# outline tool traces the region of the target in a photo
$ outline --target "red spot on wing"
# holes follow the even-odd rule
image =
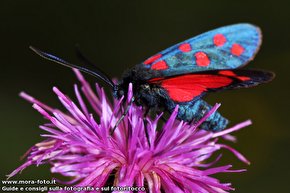
[[[192,46],[188,43],[184,43],[179,46],[179,50],[183,52],[188,52],[192,50],[191,47]]]
[[[251,78],[246,76],[237,76],[239,77],[235,77],[242,81],[246,81],[251,80]]]
[[[192,100],[197,96],[201,95],[203,91],[204,90],[193,90],[190,92],[185,91],[180,89],[170,89],[168,90],[167,90],[171,99],[174,101],[179,102],[188,102]]]
[[[196,62],[198,66],[200,66],[204,67],[209,65],[210,64],[210,60],[206,54],[206,53],[200,51],[200,52],[195,53]]]
[[[163,60],[161,60],[155,63],[151,66],[151,69],[156,70],[163,70],[168,69],[168,67],[165,61]]]
[[[226,43],[226,39],[224,35],[222,34],[216,34],[213,39],[214,44],[217,46],[222,46]]]
[[[227,70],[223,71],[219,71],[218,74],[229,76],[236,76],[236,75],[233,71]]]
[[[225,77],[217,75],[209,75],[190,74],[188,75],[184,75],[166,79],[162,80],[161,81],[161,87],[163,87],[168,93],[171,99],[177,102],[187,102],[192,100],[196,97],[207,91],[209,89],[221,88],[222,87],[227,86],[232,83],[232,79]]]
[[[155,61],[162,57],[162,54],[157,54],[153,56],[144,61],[144,64],[148,65],[153,63]]]
[[[232,45],[231,52],[233,55],[239,56],[244,52],[244,48],[239,44],[236,43]]]
[[[157,77],[159,78],[153,78],[147,81],[150,83],[155,83],[160,82],[158,81],[165,79],[163,78]]]
[[[246,81],[251,80],[251,78],[246,76],[239,76],[232,71],[228,70],[222,70],[224,71],[219,71],[218,74],[229,76],[236,78],[242,81]]]

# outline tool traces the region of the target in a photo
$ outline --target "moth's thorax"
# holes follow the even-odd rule
[[[135,101],[137,105],[143,105],[149,107],[156,107],[158,104],[160,100],[160,96],[159,92],[160,88],[156,87],[156,85],[149,84],[149,80],[158,77],[160,77],[160,72],[158,71],[154,71],[150,70],[149,65],[148,68],[142,64],[138,64],[133,68],[129,70],[125,71],[117,87],[117,90],[115,91],[117,98],[120,98],[122,95],[127,96],[129,83],[130,84],[131,82],[133,86],[133,94],[135,98]]]
[[[129,83],[132,83],[133,91],[133,95],[135,99],[135,103],[138,105],[140,105],[148,107],[154,107],[158,106],[160,98],[159,91],[157,90],[161,89],[156,87],[156,86],[148,84],[148,83],[140,81],[129,81],[131,82],[124,81],[120,81],[113,93],[115,97],[120,98],[123,96],[127,97],[128,93],[128,89]]]

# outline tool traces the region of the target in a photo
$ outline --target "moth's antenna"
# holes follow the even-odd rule
[[[90,66],[86,67],[79,66],[74,64],[72,64],[62,59],[48,53],[42,51],[34,47],[30,46],[29,48],[37,54],[43,58],[57,63],[67,67],[74,68],[75,68],[86,73],[87,73],[100,79],[106,83],[111,87],[114,88],[115,86],[115,84],[107,77],[102,73],[95,67]]]
[[[95,69],[95,72],[99,74],[104,80],[105,78],[107,82],[111,82],[114,86],[114,84],[107,74],[102,71],[102,70],[98,68],[98,66],[89,60],[80,50],[79,45],[77,45],[75,46],[76,50],[76,54],[79,59],[87,66],[89,66]]]

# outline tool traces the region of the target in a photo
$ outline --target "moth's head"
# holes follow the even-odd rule
[[[122,96],[127,95],[127,88],[126,91],[124,86],[123,88],[123,84],[116,84],[115,86],[114,84],[113,91],[113,96],[118,99],[120,99]]]

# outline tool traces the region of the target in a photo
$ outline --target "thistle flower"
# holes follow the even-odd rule
[[[230,170],[231,165],[212,167],[217,163],[221,155],[211,162],[207,161],[214,156],[212,155],[222,148],[228,149],[242,161],[248,164],[248,160],[236,150],[224,144],[218,142],[219,137],[232,141],[236,139],[229,134],[252,123],[248,120],[224,131],[213,133],[198,129],[199,125],[220,107],[216,105],[197,123],[192,125],[176,120],[178,106],[160,129],[156,129],[162,113],[155,118],[145,117],[142,108],[133,104],[128,107],[129,111],[111,136],[110,132],[120,118],[124,109],[124,98],[116,100],[111,104],[105,94],[103,89],[96,84],[96,93],[90,86],[79,71],[74,70],[81,84],[82,94],[79,90],[77,85],[73,86],[78,102],[78,106],[58,89],[54,86],[53,90],[68,112],[65,112],[52,108],[24,93],[19,94],[24,98],[32,103],[34,108],[41,113],[49,122],[39,127],[49,133],[41,135],[46,139],[30,148],[26,162],[8,175],[8,179],[31,165],[50,164],[52,173],[57,173],[70,178],[63,184],[70,184],[76,187],[102,187],[110,184],[120,189],[110,189],[114,192],[133,192],[132,187],[139,188],[136,192],[144,192],[143,186],[149,192],[225,192],[233,190],[230,183],[222,183],[211,175],[218,173],[229,172],[241,172],[245,170]],[[82,95],[85,97],[95,114],[90,114]],[[128,95],[126,100],[128,104],[132,96],[132,85],[130,85]]]

